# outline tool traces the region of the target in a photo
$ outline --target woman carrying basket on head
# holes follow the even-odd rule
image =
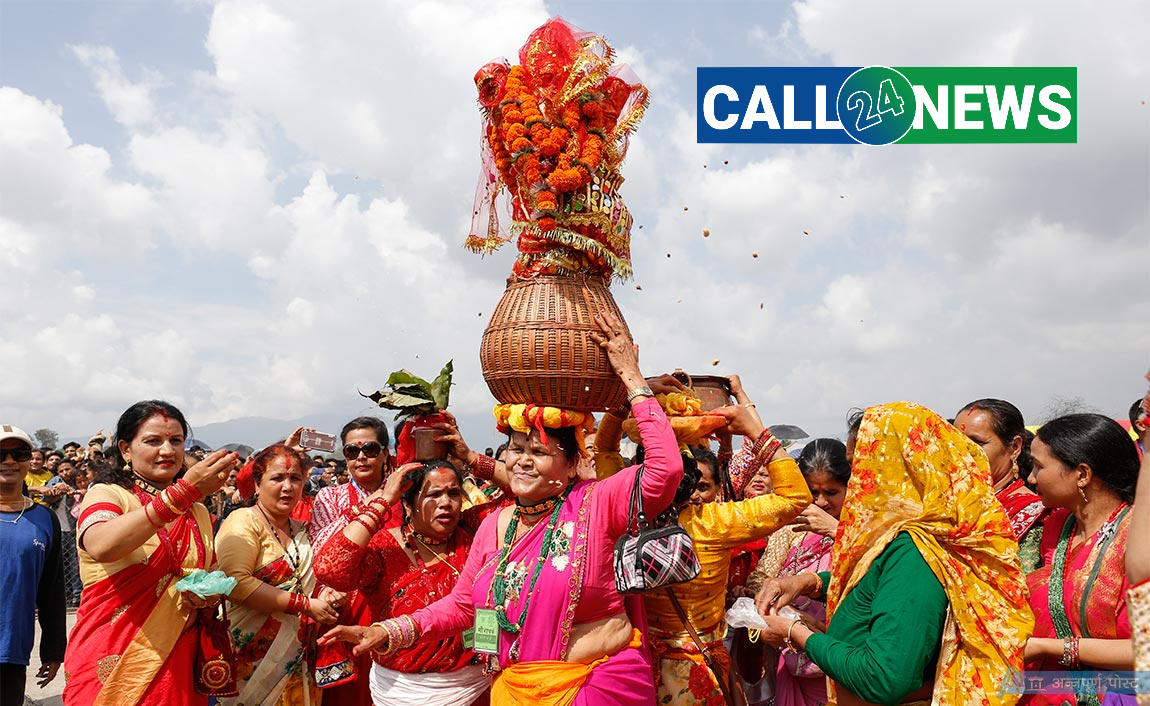
[[[507,469],[517,504],[487,518],[477,530],[467,562],[451,595],[419,611],[367,627],[336,627],[321,640],[322,644],[340,639],[357,642],[356,651],[376,649],[387,653],[410,646],[422,635],[450,636],[474,627],[474,650],[489,655],[484,659],[494,677],[491,703],[605,706],[654,702],[655,694],[651,662],[640,629],[641,611],[629,614],[613,580],[613,546],[629,525],[628,500],[639,467],[631,467],[603,481],[576,481],[576,462],[583,451],[582,436],[592,427],[590,414],[526,405],[501,405],[495,409],[500,428],[510,432]],[[594,317],[600,331],[590,334],[606,351],[612,367],[628,391],[647,453],[641,485],[645,505],[656,513],[668,507],[682,476],[682,464],[671,428],[640,372],[633,343],[619,320],[608,313]]]

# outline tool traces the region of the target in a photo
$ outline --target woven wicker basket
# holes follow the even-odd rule
[[[497,305],[482,338],[480,360],[485,380],[495,398],[502,403],[531,403],[584,411],[600,411],[620,404],[626,399],[624,387],[612,370],[605,352],[587,333],[598,329],[592,318],[599,311],[611,311],[622,321],[623,317],[605,281],[596,277],[541,276],[526,280],[509,279],[505,293]]]

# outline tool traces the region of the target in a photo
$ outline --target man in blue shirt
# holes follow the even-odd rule
[[[41,631],[40,657],[42,665],[36,676],[42,688],[54,679],[63,660],[66,642],[66,620],[64,586],[60,552],[60,526],[54,514],[23,495],[23,481],[29,469],[33,446],[30,437],[18,427],[0,424],[0,588],[0,706],[23,706],[27,669],[35,636],[35,621],[38,614]]]

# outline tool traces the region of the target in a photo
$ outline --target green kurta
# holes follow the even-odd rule
[[[827,634],[811,634],[806,643],[806,653],[833,681],[867,701],[882,704],[896,704],[934,677],[948,603],[943,587],[921,555],[909,534],[902,532],[880,554],[860,581],[846,596],[830,621]],[[829,580],[829,573],[823,572],[824,586]]]

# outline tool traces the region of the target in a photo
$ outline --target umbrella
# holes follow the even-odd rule
[[[808,438],[809,434],[799,427],[794,425],[784,424],[776,424],[769,427],[772,434],[775,438],[781,441],[793,441]]]
[[[234,452],[245,458],[250,457],[254,452],[254,448],[249,445],[237,443],[228,443],[219,448]]]
[[[206,443],[194,438],[189,438],[185,440],[185,450],[189,450],[192,448],[197,446],[205,451],[210,451],[213,449]]]

